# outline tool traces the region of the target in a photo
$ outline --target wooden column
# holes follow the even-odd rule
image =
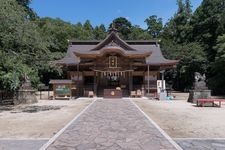
[[[131,72],[129,70],[128,74],[129,86],[129,94],[132,90],[132,83],[131,76]]]
[[[133,85],[132,72],[130,71],[128,72],[129,76],[129,87],[130,93],[133,89]],[[132,70],[132,66],[131,61],[129,66],[130,70]]]
[[[97,76],[96,78],[97,74],[96,76],[97,72],[94,72],[94,94],[97,95]]]
[[[133,72],[130,72],[130,78],[131,76],[130,81],[131,79],[130,83],[131,81],[131,92],[133,89]]]
[[[72,99],[72,84],[69,85],[70,91],[70,99]]]
[[[80,96],[80,92],[79,81],[79,64],[77,64],[77,90],[76,88],[77,92],[77,96],[79,97]]]
[[[53,84],[53,100],[55,100],[56,95],[55,92],[55,88],[56,90],[55,84]]]
[[[147,89],[148,87],[147,91],[148,95],[150,91],[150,87],[149,83],[150,85],[149,81],[150,83],[149,75],[150,77],[149,70],[149,66],[148,64],[147,71],[148,69],[147,76]]]

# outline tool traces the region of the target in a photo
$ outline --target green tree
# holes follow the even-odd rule
[[[27,13],[29,18],[32,19],[36,19],[37,17],[36,13],[29,7],[29,3],[30,4],[32,0],[15,0],[19,3],[18,4],[24,7],[26,12]]]
[[[119,18],[114,19],[110,25],[109,24],[109,29],[111,29],[114,25],[114,29],[115,27],[118,31],[121,37],[122,38],[126,40],[131,32],[131,28],[132,26],[131,22],[127,20],[127,19],[123,17],[119,17]]]
[[[25,73],[29,76],[35,86],[38,82],[38,77],[37,75],[39,71],[48,65],[48,59],[47,59],[49,52],[47,48],[47,42],[42,39],[39,30],[38,26],[32,21],[27,18],[27,14],[22,6],[18,4],[15,0],[8,0],[6,1],[0,1],[0,20],[5,20],[0,25],[0,48],[1,52],[0,54],[2,59],[0,59],[0,68],[1,76],[0,78],[1,88],[11,89],[12,87],[17,88],[20,86],[20,82]],[[17,84],[12,85],[12,81],[16,81]]]
[[[221,89],[225,86],[221,85],[224,83],[223,77],[224,73],[223,62],[221,50],[224,37],[220,35],[225,34],[225,4],[224,0],[213,0],[215,1],[207,0],[203,0],[203,1],[199,7],[197,8],[192,17],[190,23],[193,27],[192,32],[192,37],[190,40],[194,41],[198,41],[203,47],[207,57],[207,60],[210,62],[208,66],[207,73],[207,80],[208,78],[210,88],[213,89],[213,92],[221,93],[225,93],[225,91]]]
[[[164,55],[168,57],[167,58],[180,60],[176,70],[177,74],[176,75],[176,83],[175,85],[176,89],[184,90],[185,89],[190,89],[194,80],[194,72],[199,72],[204,73],[206,72],[207,64],[207,60],[204,51],[204,49],[200,43],[190,40],[192,35],[192,25],[190,24],[190,20],[192,16],[191,5],[189,0],[186,0],[184,3],[182,0],[178,0],[177,2],[178,8],[177,12],[174,16],[165,26],[162,33],[162,44],[161,44]]]
[[[59,52],[64,53],[67,51],[68,45],[68,40],[72,38],[74,35],[75,29],[73,25],[62,20],[58,18],[54,19],[46,17],[47,18],[41,18],[36,21],[36,24],[38,24],[40,33],[41,33],[41,37],[45,39],[44,40],[48,42],[48,49],[52,52]]]
[[[182,44],[182,43],[189,42],[190,37],[192,33],[192,27],[190,24],[190,19],[192,15],[191,6],[190,1],[188,0],[184,1],[187,3],[183,3],[183,1],[181,0],[177,0],[178,7],[178,11],[177,12],[174,16],[165,26],[163,30],[164,30],[162,36],[164,37],[162,38],[172,39],[174,42]]]
[[[73,38],[77,40],[79,40],[86,39],[82,37],[83,30],[83,26],[81,22],[79,22],[74,25],[74,29]]]
[[[193,36],[192,40],[194,40],[200,42],[204,47],[204,49],[207,54],[207,56],[210,61],[214,61],[216,54],[216,50],[212,48],[216,45],[216,40],[218,36],[223,34],[225,31],[225,23],[224,19],[225,11],[225,7],[224,0],[203,0],[202,4],[200,5],[194,13],[193,17],[191,19],[191,23],[193,27]]]
[[[83,34],[82,32],[83,39],[87,40],[91,40],[94,39],[94,30],[89,20],[86,20],[84,24],[83,25]]]
[[[148,31],[150,35],[154,38],[159,38],[161,32],[163,28],[162,18],[157,18],[157,16],[155,15],[151,15],[153,16],[148,17],[145,21],[148,27],[147,31]]]
[[[138,26],[132,26],[131,28],[131,32],[128,36],[128,39],[131,40],[147,40],[152,39],[151,35],[149,33]]]
[[[217,42],[217,44],[214,48],[217,53],[215,58],[215,62],[212,63],[210,73],[211,73],[211,77],[209,79],[209,84],[210,88],[214,90],[215,93],[220,94],[224,94],[225,92],[225,59],[225,34],[223,35],[218,37]]]
[[[101,40],[105,38],[107,34],[105,26],[102,24],[100,26],[96,26],[94,30],[94,39],[99,40]]]

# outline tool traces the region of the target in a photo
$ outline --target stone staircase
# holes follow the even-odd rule
[[[99,97],[103,97],[104,95],[104,88],[100,88],[102,89],[98,89],[97,92],[97,96]],[[129,97],[129,90],[126,89],[122,89],[123,97]],[[115,88],[110,88],[113,89]],[[110,89],[109,87],[108,89]]]

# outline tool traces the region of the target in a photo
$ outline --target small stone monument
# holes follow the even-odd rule
[[[206,81],[205,83],[206,78],[204,73],[203,75],[198,72],[195,72],[195,78],[194,89],[189,91],[189,95],[188,102],[196,103],[197,99],[201,99],[202,98],[206,99],[211,97],[211,89],[210,91],[206,85]]]
[[[37,101],[36,95],[35,94],[36,90],[33,89],[31,85],[31,83],[28,76],[25,74],[23,78],[23,81],[21,86],[19,90],[18,91],[18,96],[17,100],[14,101],[14,104],[21,104],[19,103],[27,104],[36,103]]]

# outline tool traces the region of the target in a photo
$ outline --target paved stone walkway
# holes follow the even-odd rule
[[[109,100],[98,100],[86,111],[64,131],[47,149],[50,150],[101,150],[103,149],[106,150],[172,150],[176,149],[159,131],[129,100]]]
[[[225,150],[225,140],[218,140],[210,139],[206,140],[202,139],[176,139],[175,141],[185,150]]]

